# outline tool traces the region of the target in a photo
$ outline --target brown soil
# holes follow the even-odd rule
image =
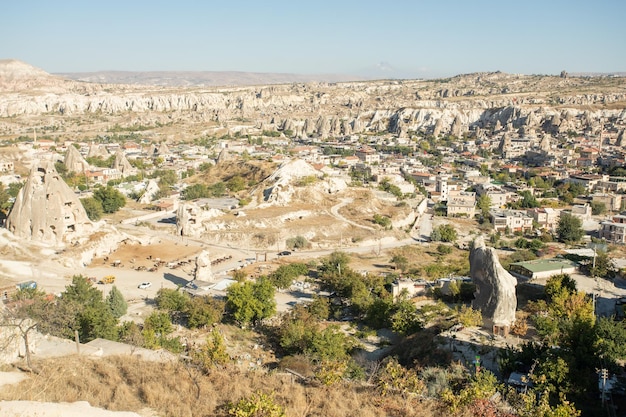
[[[172,262],[189,258],[194,257],[203,249],[199,246],[195,246],[179,244],[165,240],[161,243],[153,244],[146,246],[131,244],[122,245],[108,256],[108,262],[103,258],[95,258],[91,265],[111,264],[114,260],[120,260],[125,267],[134,266],[144,266],[148,267],[152,266],[157,258],[165,262]]]

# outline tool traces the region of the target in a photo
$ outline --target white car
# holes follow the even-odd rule
[[[139,284],[138,288],[141,289],[146,289],[152,286],[151,282],[144,282],[140,284]]]

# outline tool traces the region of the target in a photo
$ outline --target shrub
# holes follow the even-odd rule
[[[457,232],[453,226],[449,224],[445,224],[434,228],[431,234],[431,240],[435,241],[448,242],[452,242],[456,241],[457,237]]]
[[[305,237],[299,235],[293,238],[290,238],[286,240],[286,246],[291,249],[302,249],[309,248],[312,246],[311,245]]]

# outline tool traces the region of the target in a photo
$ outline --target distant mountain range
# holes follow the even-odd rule
[[[416,74],[399,70],[384,61],[363,69],[352,74],[311,74],[271,73],[228,71],[107,71],[85,72],[55,73],[55,75],[72,80],[97,83],[166,86],[224,86],[257,85],[316,82],[331,82],[364,81],[386,79],[411,79],[420,78]]]
[[[187,87],[202,86],[227,86],[281,84],[295,83],[360,81],[367,80],[372,78],[357,75],[337,74],[306,74],[272,73],[243,72],[233,71],[151,71],[143,72],[121,71],[99,71],[95,72],[63,73],[54,74],[68,79],[95,83],[116,84],[124,84]]]

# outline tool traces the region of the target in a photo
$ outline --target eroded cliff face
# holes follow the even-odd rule
[[[53,163],[49,161],[43,161],[34,165],[27,180],[17,196],[14,204],[6,220],[7,229],[20,238],[55,244],[71,243],[88,234],[93,230],[93,225],[89,220],[80,200],[62,179],[56,170]]]
[[[212,122],[229,129],[250,128],[289,131],[296,137],[330,137],[363,133],[390,133],[403,136],[413,132],[428,134],[448,134],[459,136],[471,130],[527,132],[531,130],[551,134],[575,130],[598,130],[600,119],[626,122],[626,111],[618,104],[626,102],[626,87],[623,79],[565,78],[545,76],[530,76],[496,73],[476,73],[440,80],[398,80],[331,83],[297,83],[265,86],[217,87],[170,87],[103,85],[60,80],[33,70],[31,76],[40,81],[31,89],[8,88],[17,82],[2,81],[2,77],[27,80],[29,72],[22,68],[18,72],[25,77],[12,76],[9,68],[3,72],[0,64],[0,117],[55,115],[69,116],[90,115],[101,117],[132,113],[146,125],[181,121],[200,123]],[[25,86],[33,84],[24,80]]]

